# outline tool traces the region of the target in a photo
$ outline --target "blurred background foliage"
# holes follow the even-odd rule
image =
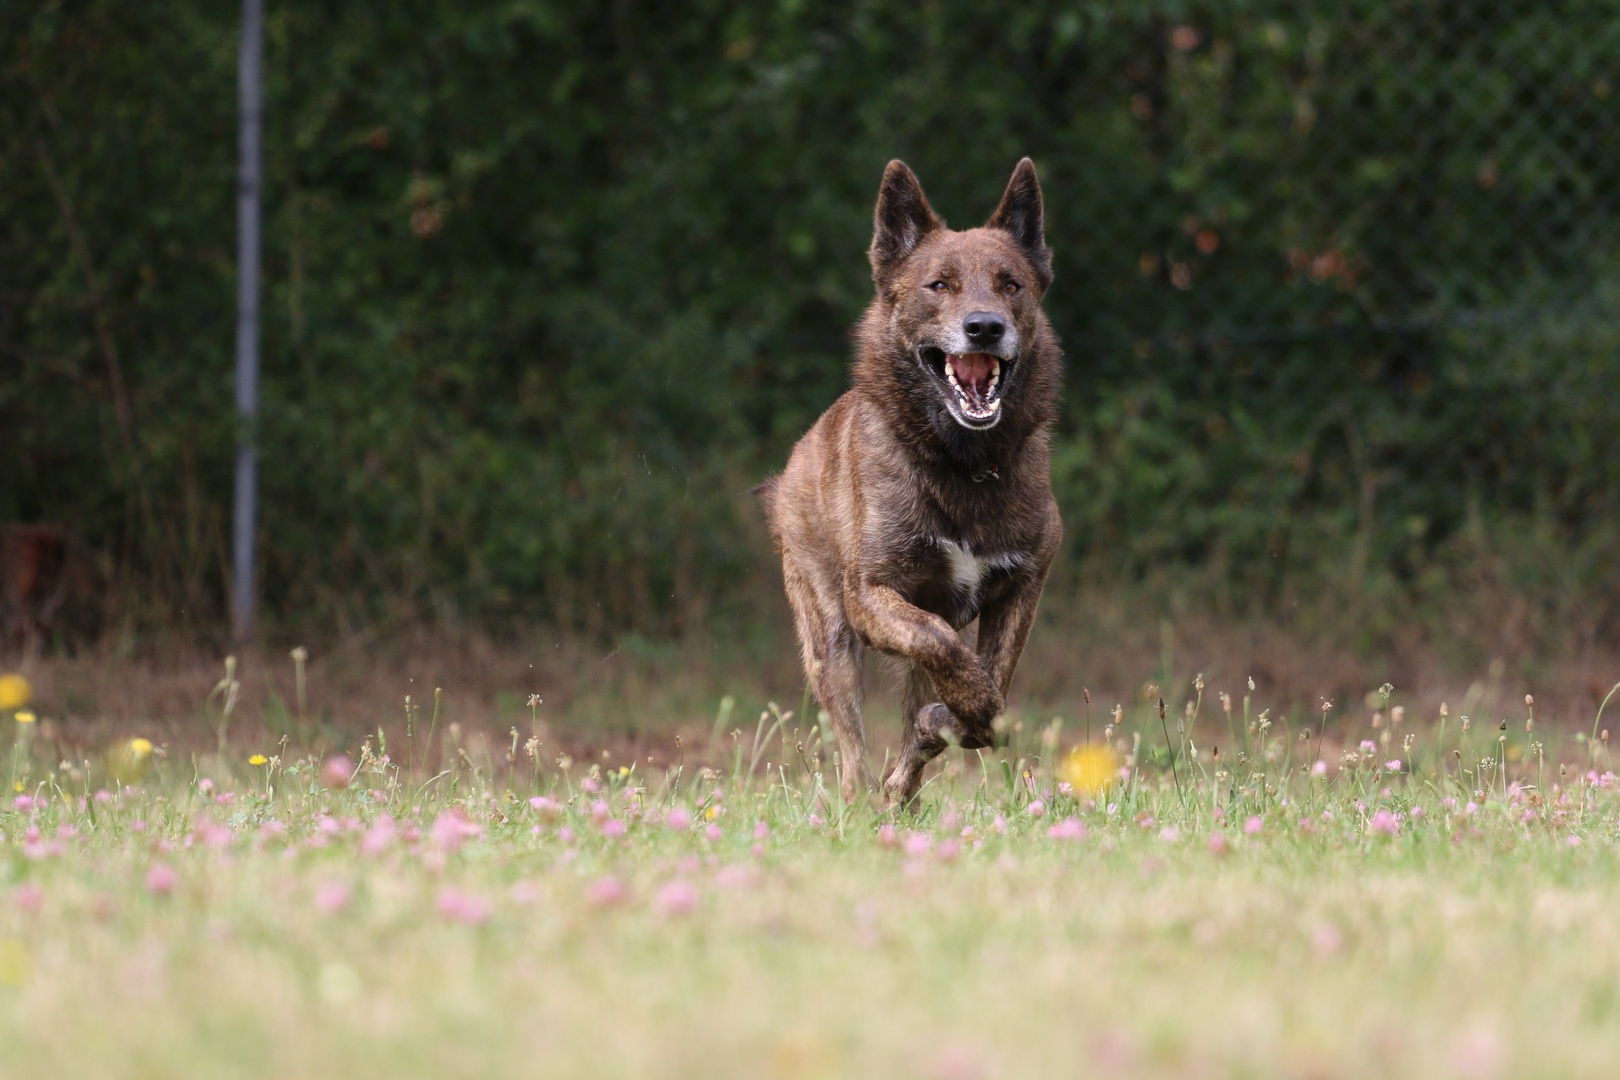
[[[904,157],[953,225],[981,222],[1021,154],[1040,166],[1058,278],[1046,306],[1067,347],[1066,405],[1053,468],[1069,543],[1048,607],[1060,611],[1076,582],[1146,587],[1237,619],[1265,616],[1376,647],[1412,623],[1487,645],[1499,620],[1521,636],[1595,642],[1620,626],[1618,410],[1620,9],[1598,0],[1030,3],[1003,8],[960,0],[645,4],[545,0],[367,5],[271,0],[267,14],[267,243],[261,539],[268,629],[339,632],[442,618],[672,638],[722,619],[772,623],[780,615],[772,564],[749,492],[846,384],[850,327],[871,295],[864,250],[883,163]],[[92,632],[223,631],[230,499],[237,36],[235,5],[23,0],[0,12],[0,521],[59,524],[101,582]]]

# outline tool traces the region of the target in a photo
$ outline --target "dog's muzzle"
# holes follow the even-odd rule
[[[919,350],[919,358],[925,370],[941,382],[948,407],[954,419],[968,429],[985,430],[1000,421],[1003,389],[1015,361],[986,352],[947,353],[941,348],[926,346]]]

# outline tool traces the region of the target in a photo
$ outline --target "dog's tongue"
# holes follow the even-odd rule
[[[993,357],[985,353],[957,354],[948,355],[948,361],[959,384],[981,396],[986,392],[993,365]]]

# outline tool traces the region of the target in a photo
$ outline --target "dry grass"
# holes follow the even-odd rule
[[[713,639],[696,632],[680,643],[655,642],[629,635],[609,644],[541,630],[506,640],[468,629],[410,630],[379,639],[369,635],[311,646],[304,709],[299,710],[292,662],[285,648],[249,650],[239,662],[240,699],[232,722],[233,741],[271,747],[285,734],[298,746],[355,749],[363,735],[382,729],[397,739],[403,729],[405,695],[422,705],[441,689],[441,715],[491,745],[508,741],[512,726],[580,759],[606,750],[619,757],[652,755],[658,766],[677,760],[676,735],[690,754],[708,740],[723,695],[736,699],[733,723],[748,723],[773,699],[785,709],[802,709],[805,687],[784,609],[752,636]],[[1485,652],[1477,665],[1462,662],[1419,635],[1366,655],[1347,647],[1344,638],[1324,631],[1314,638],[1275,623],[1194,613],[1159,620],[1119,590],[1054,586],[1015,680],[1011,706],[1031,722],[1062,715],[1073,728],[1084,723],[1083,691],[1089,688],[1096,720],[1117,702],[1131,708],[1161,693],[1174,707],[1191,695],[1194,675],[1236,694],[1251,676],[1277,716],[1313,717],[1323,699],[1334,702],[1332,734],[1371,712],[1369,690],[1387,681],[1398,686],[1413,717],[1433,718],[1444,701],[1457,713],[1489,714],[1531,692],[1543,725],[1579,729],[1620,670],[1620,653],[1603,649]],[[184,754],[208,749],[217,741],[201,705],[222,674],[223,654],[192,643],[127,653],[110,643],[72,656],[24,660],[19,668],[33,680],[47,740],[69,758],[123,734],[146,734]],[[868,720],[877,751],[898,741],[898,703],[883,664],[875,657],[868,664]],[[537,726],[526,700],[536,692],[543,700]]]

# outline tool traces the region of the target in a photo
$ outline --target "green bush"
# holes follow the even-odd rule
[[[765,549],[747,493],[846,383],[849,327],[871,292],[863,254],[883,162],[905,157],[949,221],[981,221],[1020,154],[1040,165],[1059,277],[1048,302],[1071,365],[1054,472],[1076,566],[1124,581],[1189,571],[1237,610],[1360,597],[1381,611],[1492,582],[1562,612],[1574,597],[1614,596],[1617,575],[1598,542],[1615,535],[1614,335],[1616,111],[1607,72],[1620,26],[1599,3],[1188,3],[1029,4],[1007,12],[965,2],[621,6],[564,1],[465,5],[416,0],[372,10],[301,2],[270,4],[267,27],[267,182],[262,507],[263,589],[271,619],[336,626],[439,615],[674,634],[712,615],[748,612]],[[97,1],[0,14],[0,465],[0,519],[60,521],[102,560],[121,623],[216,625],[223,609],[233,437],[235,10],[183,2],[148,11]],[[1614,621],[1607,601],[1582,607],[1595,633]]]

